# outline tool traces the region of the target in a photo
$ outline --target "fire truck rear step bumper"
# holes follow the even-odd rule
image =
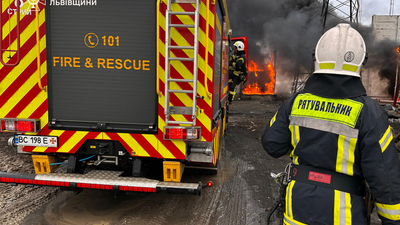
[[[202,188],[206,186],[201,183],[188,183],[166,182],[144,178],[128,177],[119,177],[124,172],[118,171],[112,171],[94,170],[84,174],[56,173],[30,174],[25,174],[0,172],[0,183],[22,184],[35,186],[43,186],[68,187],[74,190],[77,189],[96,189],[120,191],[141,192],[148,192],[152,193],[161,192],[170,192],[188,194],[201,195]]]

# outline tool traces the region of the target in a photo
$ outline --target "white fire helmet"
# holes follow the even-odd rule
[[[361,66],[366,63],[366,46],[363,38],[358,31],[354,29],[348,24],[344,24],[342,23],[328,30],[320,39],[317,44],[315,52],[315,69],[314,74],[319,73],[344,75],[360,77]]]
[[[243,42],[241,41],[236,41],[234,44],[234,45],[237,49],[239,51],[243,51],[245,47]]]

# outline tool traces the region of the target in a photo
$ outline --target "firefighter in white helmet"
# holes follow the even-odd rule
[[[231,103],[236,93],[235,90],[237,86],[238,85],[242,82],[246,82],[247,70],[246,61],[247,61],[244,42],[240,41],[236,41],[234,44],[235,52],[230,58],[229,73],[229,95],[228,99],[229,103]]]
[[[371,201],[364,201],[367,193],[372,193],[375,198],[375,204],[377,212],[384,225],[393,224],[400,224],[400,167],[399,156],[394,142],[391,128],[388,123],[388,118],[386,113],[377,102],[368,97],[360,79],[360,71],[362,66],[366,61],[366,47],[362,36],[348,24],[340,24],[325,33],[320,39],[315,50],[315,71],[306,83],[304,90],[287,99],[269,123],[262,135],[262,144],[265,150],[272,156],[277,158],[289,154],[292,160],[292,166],[290,174],[291,180],[286,188],[284,224],[367,224],[369,219],[369,213]],[[365,190],[368,186],[371,192]]]

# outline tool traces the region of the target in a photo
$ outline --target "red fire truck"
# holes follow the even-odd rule
[[[0,173],[0,182],[6,183],[63,187],[78,192],[84,189],[101,189],[119,191],[156,192],[165,191],[199,194],[204,186],[201,182],[195,183],[181,183],[184,168],[204,169],[216,173],[218,168],[219,151],[225,128],[228,84],[227,72],[229,53],[230,32],[226,0],[129,0],[15,0],[2,2],[1,18],[0,110],[1,132],[14,132],[14,137],[9,140],[9,144],[16,146],[19,153],[31,154],[36,174]],[[145,172],[158,167],[159,180]]]

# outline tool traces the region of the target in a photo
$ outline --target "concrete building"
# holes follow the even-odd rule
[[[400,44],[400,16],[398,15],[373,15],[372,20],[372,24],[374,32],[376,36],[376,40],[374,41],[378,42],[382,41],[386,39],[399,42]]]
[[[387,40],[394,41],[400,44],[400,15],[394,15],[392,16],[388,15],[374,15],[372,18],[372,25],[373,31],[375,35],[375,43],[378,43],[382,41]],[[368,95],[382,98],[386,97],[391,98],[389,95],[387,90],[389,86],[395,84],[390,84],[388,80],[383,79],[379,76],[379,72],[381,68],[379,66],[373,68],[363,69],[362,74],[362,80],[364,85],[367,90]],[[380,57],[369,51],[369,55],[370,61],[374,57]],[[371,49],[371,46],[367,46],[367,52],[369,47]],[[394,45],[393,50],[398,46]],[[395,68],[392,69],[395,70]],[[392,75],[395,76],[395,74]]]

